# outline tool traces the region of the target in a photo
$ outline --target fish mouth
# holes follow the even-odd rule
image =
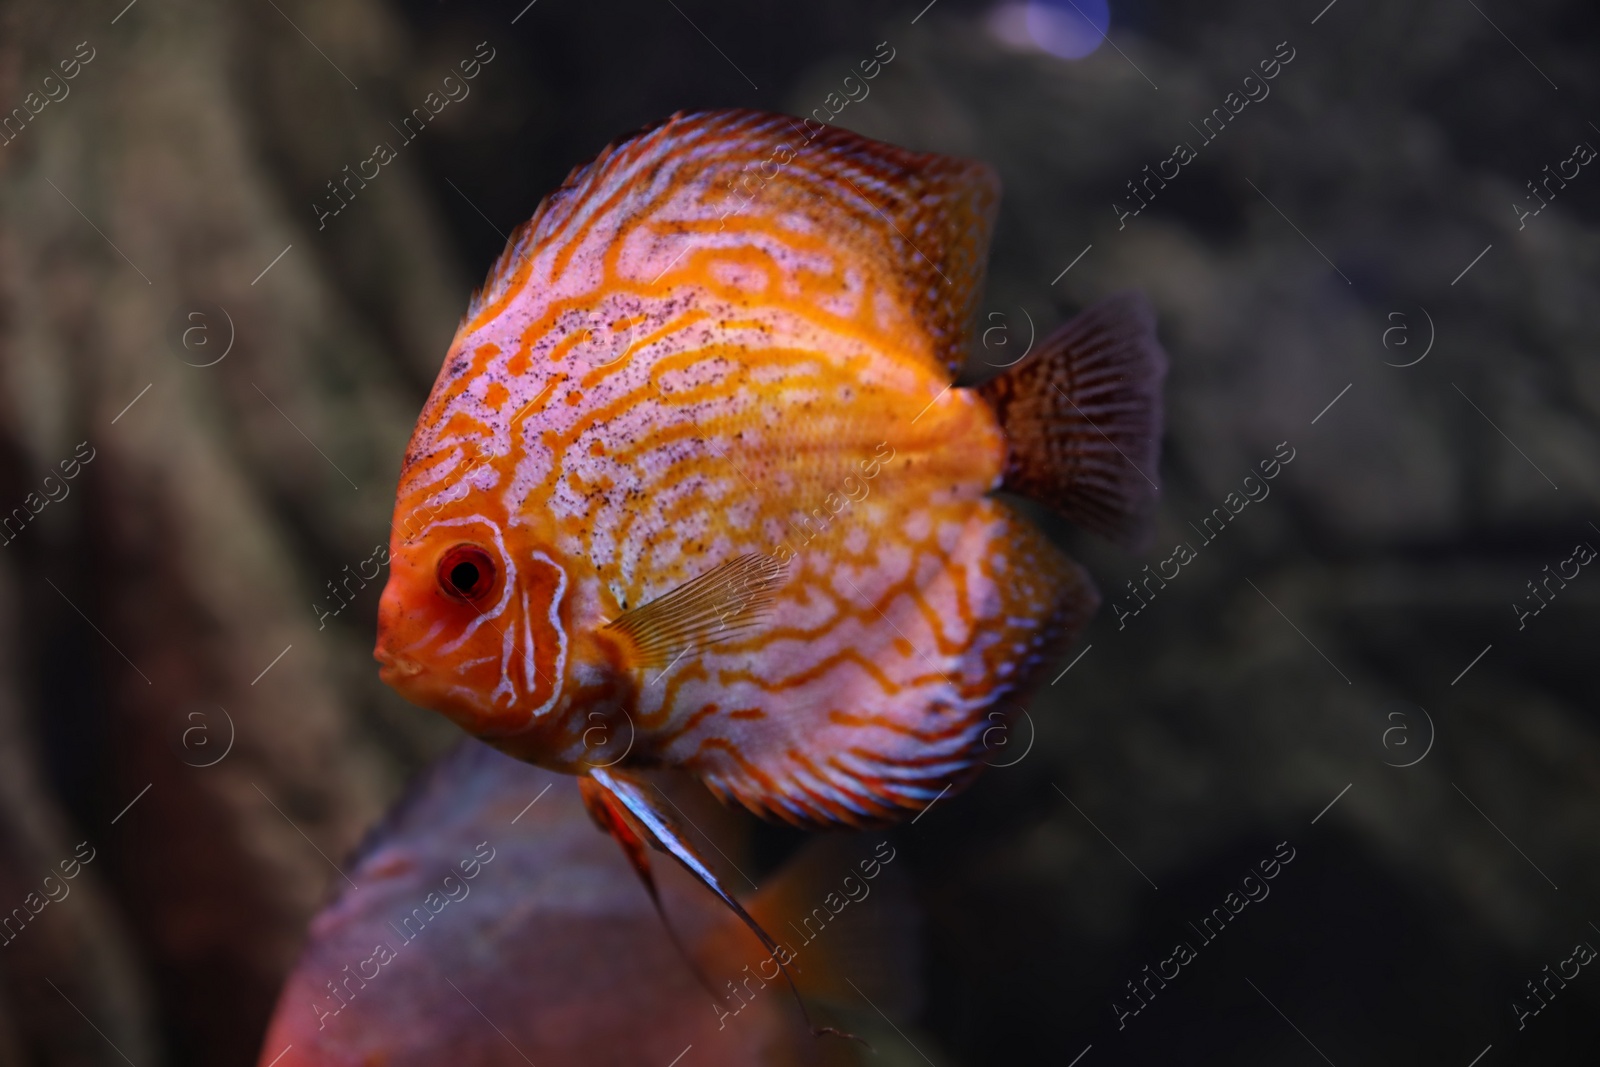
[[[392,652],[380,646],[374,650],[374,657],[380,665],[379,676],[382,681],[397,688],[423,672],[422,665],[404,654]]]

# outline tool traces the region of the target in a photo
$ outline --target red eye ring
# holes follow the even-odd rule
[[[476,602],[486,599],[496,585],[496,566],[490,553],[478,544],[464,543],[453,546],[442,555],[437,568],[437,577],[441,592],[452,599]]]

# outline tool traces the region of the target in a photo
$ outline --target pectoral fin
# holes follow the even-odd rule
[[[786,563],[766,554],[748,553],[736,557],[692,579],[664,595],[623,613],[605,627],[632,639],[640,665],[661,670],[669,666],[689,648],[706,646],[734,636],[759,624],[773,608],[775,593],[786,577]]]

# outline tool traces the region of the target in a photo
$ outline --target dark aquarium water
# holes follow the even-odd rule
[[[1600,12],[1571,0],[929,0],[787,4],[688,0],[0,0],[0,1065],[633,1064],[1477,1065],[1594,1063],[1600,1050],[1600,723],[1595,701],[1600,616]],[[698,230],[713,247],[763,211],[805,232],[812,261],[847,264],[829,290],[799,260],[705,271],[618,239],[632,281],[551,317],[518,382],[472,386],[534,446],[651,348],[651,300],[715,280],[749,296],[694,336],[752,374],[741,317],[845,300],[895,323],[826,397],[766,386],[760,449],[717,434],[713,408],[677,444],[731,488],[711,505],[591,478],[592,510],[650,538],[593,537],[573,575],[525,549],[509,522],[449,557],[433,596],[458,614],[548,566],[541,595],[479,658],[522,716],[606,648],[577,777],[508,760],[380,680],[372,649],[434,577],[408,546],[395,495],[443,446],[407,447],[430,392],[478,372],[445,356],[501,250],[578,164],[672,113],[727,107],[793,115],[797,152],[746,165],[735,144],[702,147],[700,162],[727,175]],[[895,748],[925,787],[804,785],[743,778],[758,802],[883,815],[876,826],[817,833],[716,802],[707,757],[668,747],[648,709],[695,684],[735,738],[764,721],[817,769],[848,763],[871,715],[898,708]],[[1158,435],[1119,437],[1117,403],[1068,414],[1090,371],[1065,359],[1058,329],[1104,297],[1143,292],[1166,360]],[[832,656],[856,681],[816,700],[783,697],[763,633],[802,579],[840,599],[903,537],[929,538],[901,598],[874,596]],[[747,534],[798,485],[816,498],[787,519],[804,565],[747,565],[738,597],[633,614],[674,583],[634,581],[670,543],[703,552]],[[906,395],[977,420],[873,453],[899,422],[816,413],[873,394],[895,348],[923,353]],[[782,949],[773,953],[596,786],[626,774]],[[993,167],[1000,199],[909,171],[867,177],[823,128]],[[962,495],[1038,539],[979,558],[897,502]],[[1146,537],[1110,539],[1061,514],[1099,471],[1116,475]],[[1098,589],[1008,620],[973,606],[1044,581],[1068,557]],[[1033,444],[974,387],[1030,368]],[[646,195],[668,170],[640,168],[609,206],[624,227],[650,222]],[[797,184],[810,168],[866,183],[846,216]],[[1044,644],[1032,669],[961,654],[1001,635]],[[583,802],[651,861],[666,920]],[[621,418],[583,461],[642,447],[650,435]],[[522,499],[535,526],[579,498],[549,490]],[[785,358],[844,361],[837,343],[788,338]],[[793,972],[811,1021],[859,1036],[811,1036],[778,962]],[[419,695],[423,667],[393,658],[384,677]],[[519,391],[556,365],[557,407]],[[939,577],[983,564],[985,579],[954,597]],[[448,476],[474,493],[504,456]],[[1031,483],[1005,464],[1021,454],[1057,473]],[[885,695],[914,663],[926,698]]]

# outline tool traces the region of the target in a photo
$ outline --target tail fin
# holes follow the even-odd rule
[[[1080,313],[1047,338],[1031,358],[977,388],[995,409],[1011,446],[1002,487],[1047,504],[1077,524],[1128,547],[1139,547],[1150,535],[1150,510],[1159,493],[1158,464],[1163,418],[1162,385],[1169,362],[1156,336],[1154,311],[1142,292],[1128,291],[1107,298]]]

